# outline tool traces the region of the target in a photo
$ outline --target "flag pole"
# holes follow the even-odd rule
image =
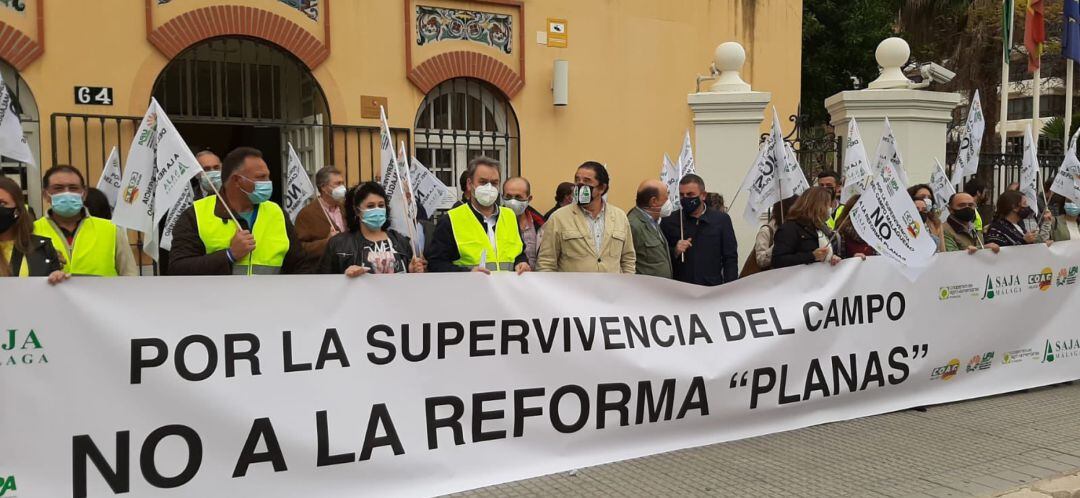
[[[1007,134],[1006,125],[1008,115],[1009,81],[1009,65],[1011,52],[1012,36],[1012,31],[1014,20],[1014,9],[1013,0],[1003,0],[1003,18],[1007,16],[1003,26],[1003,35],[1002,70],[1001,74],[1000,97],[999,131],[1000,135],[1000,152],[1004,155],[1006,152]]]
[[[1040,110],[1041,90],[1041,64],[1035,68],[1033,76],[1033,97],[1032,122],[1033,132],[1035,136],[1032,140],[1036,141],[1041,132]]]
[[[1065,57],[1066,67],[1066,75],[1065,114],[1064,120],[1065,126],[1063,141],[1063,146],[1067,147],[1069,139],[1071,135],[1072,113],[1074,80],[1074,64],[1073,60]]]

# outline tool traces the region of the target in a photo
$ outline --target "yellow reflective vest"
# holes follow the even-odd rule
[[[827,226],[831,229],[835,229],[836,223],[841,217],[845,209],[845,204],[840,204],[836,209],[833,214],[826,222]]]
[[[251,231],[257,245],[253,252],[233,263],[233,275],[279,274],[290,245],[286,227],[284,211],[275,203],[267,200],[259,205],[256,219]],[[194,207],[198,232],[208,254],[228,249],[237,230],[237,223],[231,220],[223,220],[215,214],[218,196],[212,195],[194,202]]]
[[[495,246],[491,246],[491,240],[470,205],[464,204],[448,212],[460,258],[454,261],[455,265],[465,267],[478,267],[483,256],[486,269],[494,271],[513,271],[514,262],[523,250],[523,243],[519,233],[517,219],[513,211],[505,207],[500,207],[495,229]]]
[[[71,275],[84,275],[114,277],[118,275],[116,264],[116,253],[117,227],[109,220],[86,215],[82,220],[76,230],[72,244],[68,244],[65,236],[48,214],[34,221],[34,234],[50,239],[57,252],[64,260],[65,264],[63,270]]]

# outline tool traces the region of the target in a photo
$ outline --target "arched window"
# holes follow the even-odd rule
[[[438,176],[441,181],[460,193],[459,176],[466,168],[469,160],[480,155],[485,155],[500,161],[503,166],[502,177],[506,178],[520,174],[519,136],[517,119],[507,99],[498,89],[483,81],[469,78],[455,78],[444,82],[432,89],[419,107],[416,119],[414,133],[416,157]]]
[[[29,197],[28,201],[35,210],[40,206],[40,178],[39,137],[39,112],[34,98],[29,88],[16,69],[5,61],[0,61],[0,74],[13,100],[14,109],[18,112],[24,135],[36,160],[34,165],[29,165],[15,161],[6,157],[0,158],[0,173],[10,177],[19,183]]]

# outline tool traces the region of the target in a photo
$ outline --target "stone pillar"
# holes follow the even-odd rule
[[[745,50],[737,42],[726,42],[717,47],[713,61],[720,74],[708,92],[688,94],[688,103],[694,115],[695,159],[697,173],[704,179],[708,191],[722,194],[729,209],[738,242],[740,265],[752,249],[758,227],[746,224],[742,216],[745,198],[741,195],[736,204],[731,203],[743,179],[753,162],[757,152],[764,110],[771,98],[770,92],[755,92],[741,78],[739,72],[745,61]]]
[[[868,157],[871,162],[875,161],[874,153],[883,134],[884,120],[888,118],[910,181],[914,184],[928,182],[936,157],[944,166],[947,124],[952,120],[952,111],[960,101],[960,94],[914,89],[914,84],[905,77],[899,68],[907,62],[910,52],[908,44],[900,38],[889,38],[880,43],[875,54],[878,63],[882,68],[881,75],[864,90],[843,91],[826,99],[825,104],[837,135],[846,138],[848,124],[852,118],[857,119]]]

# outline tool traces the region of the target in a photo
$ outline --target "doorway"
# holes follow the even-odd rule
[[[282,180],[282,173],[285,163],[277,152],[283,149],[281,128],[273,126],[262,126],[233,124],[177,122],[176,128],[194,152],[209,150],[217,154],[223,159],[228,152],[238,147],[245,146],[255,148],[262,151],[275,187],[271,200],[281,204]]]

